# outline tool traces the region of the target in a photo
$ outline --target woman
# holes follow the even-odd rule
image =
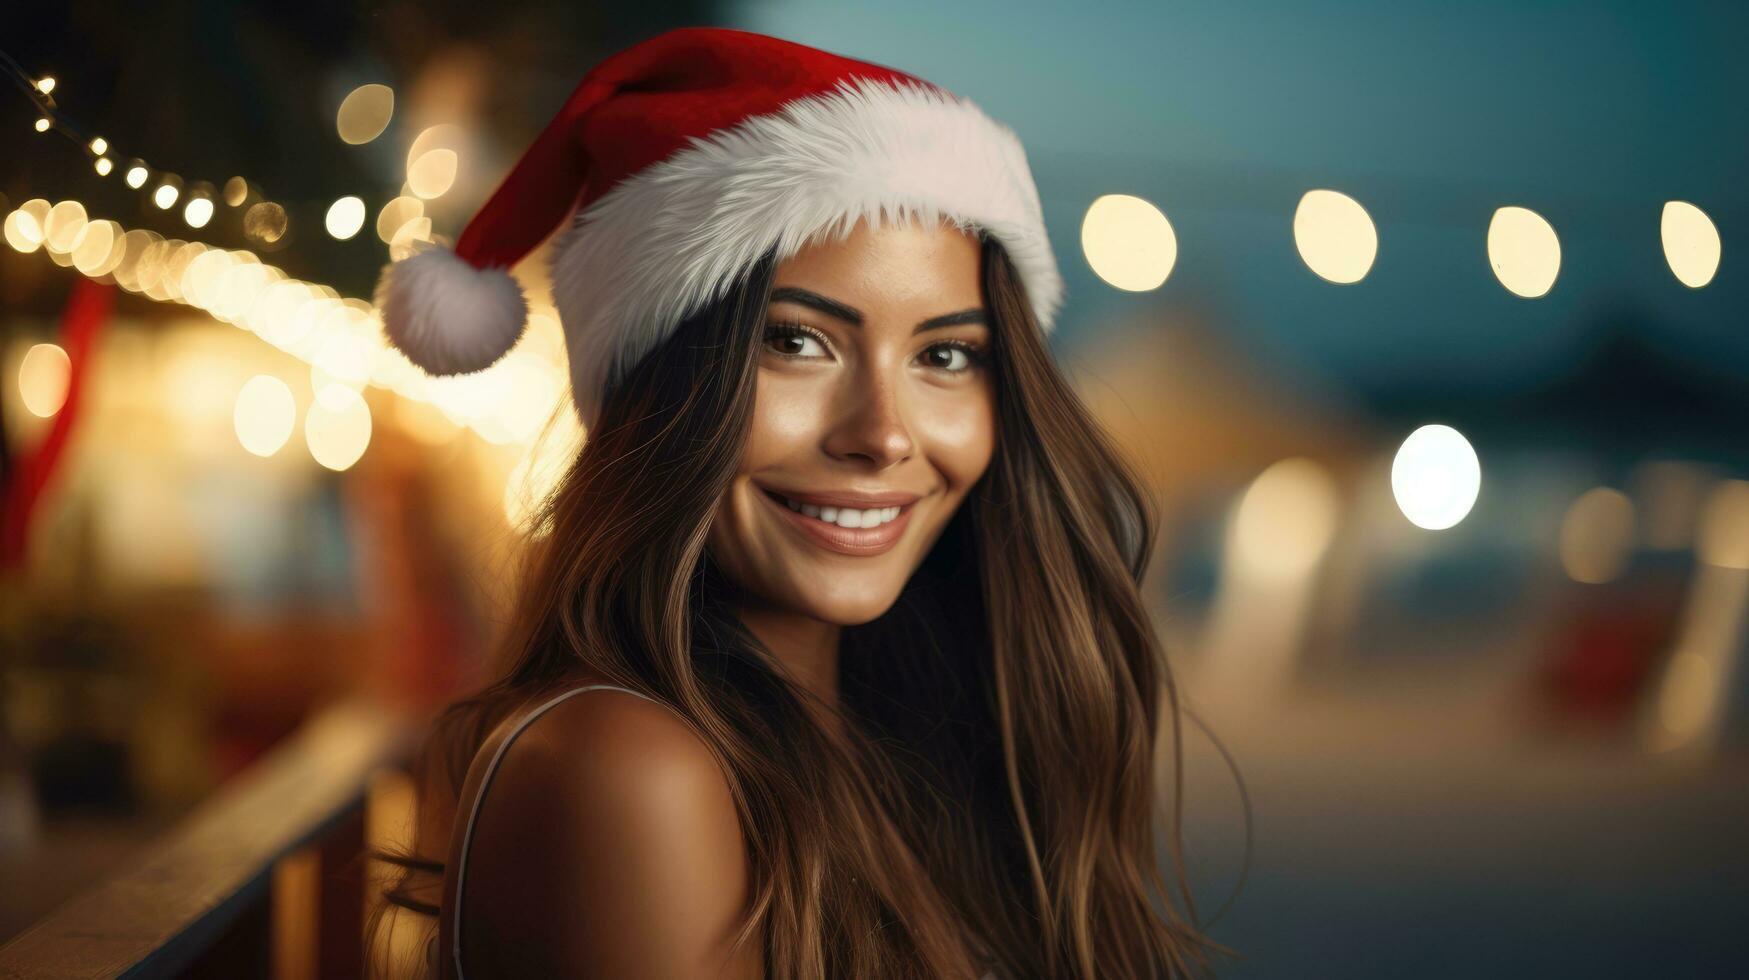
[[[1181,916],[1159,870],[1156,735],[1180,748],[1175,691],[1138,590],[1155,527],[1141,488],[1054,365],[1044,340],[1062,293],[1019,142],[970,103],[903,73],[750,33],[693,28],[659,36],[598,66],[456,243],[392,266],[379,293],[390,338],[416,363],[436,373],[478,370],[515,342],[523,309],[506,267],[575,212],[553,249],[553,279],[587,443],[543,508],[498,681],[444,713],[423,758],[421,824],[392,901],[436,917],[432,966],[446,976],[1153,977],[1201,971],[1208,951],[1180,872]]]

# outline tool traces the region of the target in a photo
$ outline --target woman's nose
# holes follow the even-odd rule
[[[880,471],[909,457],[916,450],[907,417],[902,383],[887,370],[870,364],[850,374],[838,397],[834,422],[827,436],[826,451],[835,458],[863,460]]]

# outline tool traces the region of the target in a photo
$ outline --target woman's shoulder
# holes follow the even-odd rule
[[[653,962],[672,962],[677,974],[691,973],[707,958],[727,953],[721,943],[739,921],[747,886],[745,847],[730,783],[704,740],[670,707],[622,689],[576,685],[568,691],[531,698],[529,705],[510,714],[483,747],[473,766],[496,759],[489,780],[468,780],[483,786],[468,852],[463,945],[471,961],[562,971],[566,962],[617,963],[646,972]]]

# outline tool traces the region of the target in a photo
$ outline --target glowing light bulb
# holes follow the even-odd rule
[[[366,216],[366,209],[362,200],[354,196],[346,196],[335,201],[328,210],[325,222],[326,228],[331,236],[339,240],[347,240],[357,234],[362,227]]]
[[[42,117],[37,120],[34,126],[36,132],[41,133],[47,132],[51,126],[51,121],[46,117]]]
[[[154,193],[153,200],[157,207],[164,210],[170,209],[175,203],[179,195],[178,189],[173,185],[167,183],[159,186]]]
[[[195,197],[188,200],[184,210],[184,219],[190,227],[198,229],[205,226],[210,220],[214,212],[213,202],[207,197]]]
[[[124,178],[127,185],[131,188],[137,189],[143,186],[149,174],[147,168],[142,164],[136,163],[129,167]]]
[[[94,163],[94,168],[97,174],[101,176],[106,176],[113,170],[113,163],[108,157],[99,157]]]
[[[1479,494],[1480,474],[1479,460],[1472,446],[1462,434],[1447,425],[1424,425],[1407,437],[1395,456],[1391,474],[1393,493],[1400,510],[1411,523],[1426,530],[1442,530],[1456,525],[1470,512]]]
[[[35,83],[37,90],[41,93],[46,95],[52,93],[57,84],[57,80],[51,76],[45,76]]]
[[[89,144],[91,152],[100,156],[106,153],[109,147],[107,140],[100,136],[92,139]]]

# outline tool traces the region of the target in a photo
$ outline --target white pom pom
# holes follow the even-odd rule
[[[528,309],[520,288],[505,268],[477,269],[447,248],[429,245],[416,254],[385,267],[375,294],[388,340],[412,362],[434,376],[469,373],[489,367],[512,348],[524,329]]]

